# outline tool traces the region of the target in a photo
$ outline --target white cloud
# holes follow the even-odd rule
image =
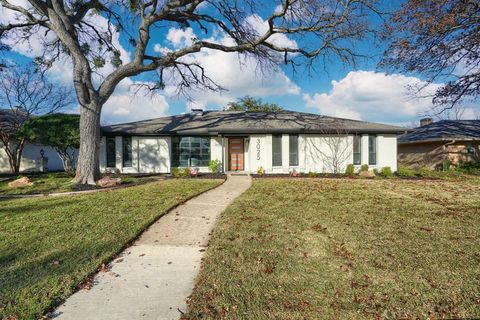
[[[206,75],[227,91],[220,92],[202,91],[204,92],[193,91],[189,93],[193,101],[187,103],[187,109],[212,107],[217,108],[225,107],[228,102],[233,101],[242,96],[249,95],[257,97],[292,95],[300,95],[300,88],[286,76],[284,72],[280,69],[261,72],[255,59],[247,57],[243,57],[236,53],[227,53],[222,51],[207,49],[202,49],[202,51],[184,58],[183,62],[196,62],[204,68]],[[173,47],[184,45],[187,39],[197,38],[195,34],[189,30],[170,28],[167,38]],[[205,40],[226,45],[234,45],[234,40],[222,33],[217,33],[210,38]],[[247,17],[247,23],[260,32],[264,31],[267,26],[258,16]],[[296,42],[283,35],[276,35],[279,37],[272,37],[272,42],[280,46],[296,46]],[[167,80],[165,92],[168,96],[173,96],[176,92],[178,78]],[[153,49],[157,52],[162,53],[170,49],[157,44]]]
[[[191,45],[196,37],[192,29],[192,28],[189,27],[185,29],[174,28],[170,28],[167,34],[166,39],[172,43],[174,47],[178,48],[179,47],[183,47]]]
[[[255,14],[251,15],[245,19],[245,22],[251,27],[260,35],[265,34],[268,30],[269,26],[267,21],[264,20],[259,16]],[[297,42],[288,38],[285,34],[276,33],[268,38],[268,42],[269,42],[279,47],[284,48],[298,48]]]
[[[134,82],[128,78],[127,78],[119,83],[113,95],[108,100],[103,107],[102,116],[102,123],[113,123],[128,122],[154,118],[162,116],[167,113],[169,106],[168,102],[163,95],[152,95],[145,89],[140,89],[139,92],[134,92],[139,88],[134,85],[142,84],[139,82]]]
[[[388,75],[384,73],[369,71],[352,71],[339,81],[332,81],[332,89],[327,93],[303,94],[303,100],[307,106],[318,110],[321,114],[356,119],[396,123],[402,123],[423,115],[428,112],[432,105],[430,97],[414,98],[409,93],[408,87],[426,85],[423,91],[423,96],[434,93],[440,84],[431,84],[427,85],[419,79],[398,74]]]

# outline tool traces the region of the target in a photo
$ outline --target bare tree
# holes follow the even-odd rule
[[[315,158],[320,158],[322,161],[323,169],[336,174],[343,172],[348,162],[352,156],[353,148],[353,141],[352,137],[342,124],[338,123],[336,119],[332,118],[325,118],[325,123],[324,128],[317,137],[312,138],[310,142],[306,146],[310,148],[310,152],[315,152],[316,154]]]
[[[11,172],[15,173],[19,172],[23,150],[26,142],[26,138],[17,138],[17,133],[24,123],[33,116],[53,112],[65,107],[73,102],[73,93],[70,89],[58,86],[45,80],[42,75],[35,70],[30,64],[25,66],[11,66],[0,71],[0,105],[5,109],[1,109],[0,118],[0,141],[8,157]]]
[[[0,0],[1,5],[17,15],[17,21],[0,27],[0,33],[5,37],[16,37],[28,42],[39,33],[51,36],[43,42],[45,54],[36,61],[47,66],[67,53],[73,62],[73,80],[80,107],[80,149],[76,178],[76,182],[93,184],[100,174],[98,152],[100,136],[100,114],[103,106],[121,80],[147,72],[155,72],[159,79],[150,89],[163,89],[168,79],[173,79],[179,93],[195,88],[206,88],[212,90],[222,90],[221,86],[210,79],[203,68],[193,57],[202,50],[218,50],[229,53],[235,53],[255,59],[262,68],[274,68],[283,62],[295,68],[301,64],[310,65],[316,57],[323,61],[335,56],[346,63],[352,63],[360,56],[355,49],[355,42],[363,38],[368,31],[368,15],[372,13],[374,0],[280,0],[268,2],[249,0],[222,0],[112,1],[88,0],[71,1],[51,0],[29,0],[21,3],[10,0]],[[175,26],[185,28],[195,25],[206,34],[216,31],[223,32],[229,39],[228,44],[209,39],[192,39],[184,47],[155,52],[151,39],[152,33],[162,28]],[[114,32],[119,32],[128,39],[133,53],[132,60],[128,62],[121,61],[121,52],[113,40]],[[105,66],[107,56],[115,69],[95,84],[93,72]],[[92,16],[96,14],[109,21],[107,29],[101,29],[92,22]],[[269,13],[259,29],[248,17],[259,17],[260,12]],[[274,40],[280,35],[288,36],[295,40],[287,43]]]
[[[441,82],[445,83],[431,95],[434,105],[433,114],[439,114],[455,107],[465,101],[477,101],[480,96],[480,2],[468,0],[407,0],[386,24],[385,39],[390,43],[381,64],[403,72],[419,74],[427,77],[426,84],[414,89],[421,95],[422,90],[432,83]],[[450,116],[457,117],[455,109]]]
[[[352,155],[352,150],[353,142],[347,131],[342,128],[336,128],[332,131],[326,132],[320,137],[322,147],[320,147],[317,149],[321,156],[323,163],[327,166],[327,170],[336,174],[343,172],[346,165],[348,161]]]

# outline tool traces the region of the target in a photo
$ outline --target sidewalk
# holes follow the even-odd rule
[[[81,290],[74,294],[54,312],[53,318],[62,320],[73,319],[178,319],[186,307],[186,299],[192,292],[195,278],[199,270],[202,255],[216,220],[230,202],[250,187],[252,179],[248,176],[229,176],[226,182],[220,186],[197,197],[174,209],[154,223],[140,238],[136,243],[122,253],[111,265],[110,271],[98,273],[94,279],[94,284],[90,290]]]

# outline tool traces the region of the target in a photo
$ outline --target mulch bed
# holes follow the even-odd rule
[[[357,175],[352,176],[344,174],[335,174],[321,173],[314,176],[309,176],[308,174],[300,175],[295,177],[288,174],[282,174],[276,173],[278,174],[268,174],[262,175],[254,174],[250,175],[255,179],[270,178],[317,178],[340,179],[365,179],[369,180],[378,179],[388,179],[382,176],[370,177],[361,177]],[[417,176],[411,177],[395,176],[391,177],[393,178],[403,180],[441,180],[437,177],[425,177]]]

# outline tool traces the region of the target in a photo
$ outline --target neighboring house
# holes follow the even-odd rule
[[[468,162],[477,162],[480,158],[480,120],[445,120],[433,122],[431,118],[427,118],[421,120],[421,126],[404,135],[399,136],[398,143],[399,163],[413,167],[428,167],[432,169],[442,169],[444,161],[448,160],[451,164],[456,165]]]
[[[32,172],[40,170],[41,150],[43,150],[44,157],[48,159],[48,169],[51,171],[63,171],[63,163],[55,150],[48,146],[32,143],[26,143],[23,150],[20,168],[20,172]],[[7,131],[10,135],[15,127],[14,122],[18,120],[18,114],[14,115],[12,109],[0,109],[0,131]],[[9,160],[4,148],[3,144],[0,140],[0,173],[9,173],[10,169]]]
[[[203,171],[208,171],[209,160],[220,160],[223,171],[235,171],[256,172],[261,167],[268,173],[288,173],[294,169],[298,172],[344,172],[346,165],[352,163],[358,167],[363,164],[368,164],[372,168],[390,167],[395,171],[397,167],[397,135],[405,132],[404,128],[381,124],[322,116],[314,114],[286,111],[271,113],[216,111],[205,111],[195,110],[191,113],[123,124],[105,126],[101,129],[103,135],[100,150],[100,165],[102,171],[116,169],[124,173],[169,173],[172,167],[196,167]]]

